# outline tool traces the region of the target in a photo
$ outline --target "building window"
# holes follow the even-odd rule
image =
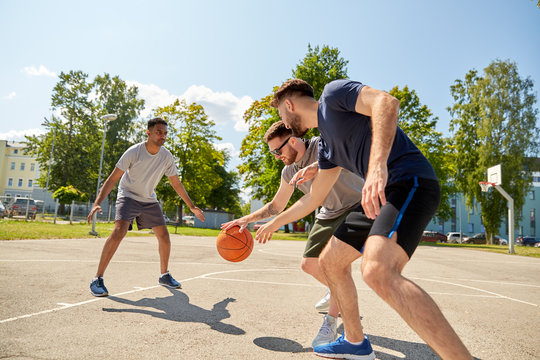
[[[23,185],[23,179],[18,179],[18,187],[22,187]]]
[[[468,226],[468,232],[470,233],[474,233],[474,223],[469,223]]]
[[[20,170],[23,171],[25,170],[25,164],[23,161],[20,165]]]
[[[535,200],[535,192],[533,189],[530,193],[530,198],[531,200]]]
[[[523,228],[524,230],[523,226],[520,226],[519,229],[519,235],[522,236],[523,236]]]
[[[33,181],[34,180],[30,179],[28,181],[28,187],[32,187],[33,183]]]
[[[535,213],[535,209],[531,209],[530,212],[530,235],[532,236],[536,236],[536,228]]]
[[[35,171],[35,163],[31,163],[30,171]]]
[[[14,149],[14,154],[18,154],[18,149]]]
[[[11,170],[15,170],[15,162],[11,162],[10,170],[11,168]]]
[[[8,186],[11,187],[13,186],[13,178],[9,178],[8,181]]]

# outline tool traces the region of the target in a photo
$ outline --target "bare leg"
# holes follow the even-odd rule
[[[160,269],[162,274],[168,271],[168,266],[171,248],[170,236],[166,226],[162,225],[163,226],[157,226],[152,228],[152,229],[158,240],[158,247],[160,258]]]
[[[406,253],[397,243],[397,233],[390,239],[381,236],[371,236],[366,242],[362,267],[362,271],[365,282],[384,300],[397,311],[415,332],[444,359],[472,359],[472,357],[431,297],[423,290],[411,281],[400,275],[409,258]]]
[[[352,277],[351,264],[362,255],[359,251],[334,237],[333,236],[322,253],[319,260],[323,271],[326,277],[328,285],[330,289],[332,298],[336,301],[341,314],[345,332],[347,339],[352,342],[361,342],[365,339],[359,315],[357,291],[354,281]]]
[[[311,275],[320,282],[324,285],[328,287],[328,284],[323,272],[319,264],[319,258],[308,257],[302,259],[302,270],[307,273]],[[337,304],[333,298],[331,293],[330,300],[330,306],[327,314],[333,317],[337,319],[339,312]]]
[[[116,220],[113,231],[107,239],[104,245],[101,255],[96,275],[96,277],[103,276],[106,269],[117,249],[120,243],[126,235],[129,226],[129,222],[124,220]]]

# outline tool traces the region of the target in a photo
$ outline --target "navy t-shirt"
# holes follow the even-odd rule
[[[321,140],[319,144],[319,168],[328,169],[338,166],[342,167],[356,174],[365,179],[367,175],[372,138],[371,121],[369,116],[358,114],[355,110],[356,102],[360,91],[364,85],[359,82],[348,80],[336,80],[326,85],[319,101],[318,114],[318,129],[321,135]],[[387,163],[388,169],[388,184],[417,177],[438,180],[431,165],[420,151],[398,126]]]

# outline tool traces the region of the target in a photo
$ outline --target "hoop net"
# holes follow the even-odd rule
[[[483,182],[479,182],[479,184],[481,187],[482,192],[488,192],[491,187],[496,185],[494,184],[496,183],[487,182],[481,181]]]

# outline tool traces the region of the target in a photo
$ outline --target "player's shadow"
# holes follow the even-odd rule
[[[423,343],[419,343],[399,340],[373,335],[368,335],[371,343],[375,348],[376,359],[381,360],[395,360],[395,358],[416,360],[419,359],[441,359],[430,347]],[[271,351],[295,353],[308,352],[313,351],[312,347],[304,347],[299,343],[292,340],[276,337],[261,337],[254,340],[254,344],[260,347]],[[337,330],[340,335],[343,331],[342,324]],[[475,357],[474,360],[482,360]]]
[[[145,298],[135,301],[110,295],[107,299],[137,308],[103,308],[102,310],[108,312],[116,312],[135,313],[147,315],[166,320],[181,322],[205,323],[212,329],[224,333],[232,335],[244,335],[245,331],[233,325],[224,323],[221,321],[230,317],[230,313],[226,308],[229,303],[237,300],[231,298],[227,298],[213,305],[212,310],[207,310],[198,306],[191,304],[187,295],[181,291],[168,289],[173,296],[150,298]],[[147,308],[152,308],[159,311],[150,310]]]

